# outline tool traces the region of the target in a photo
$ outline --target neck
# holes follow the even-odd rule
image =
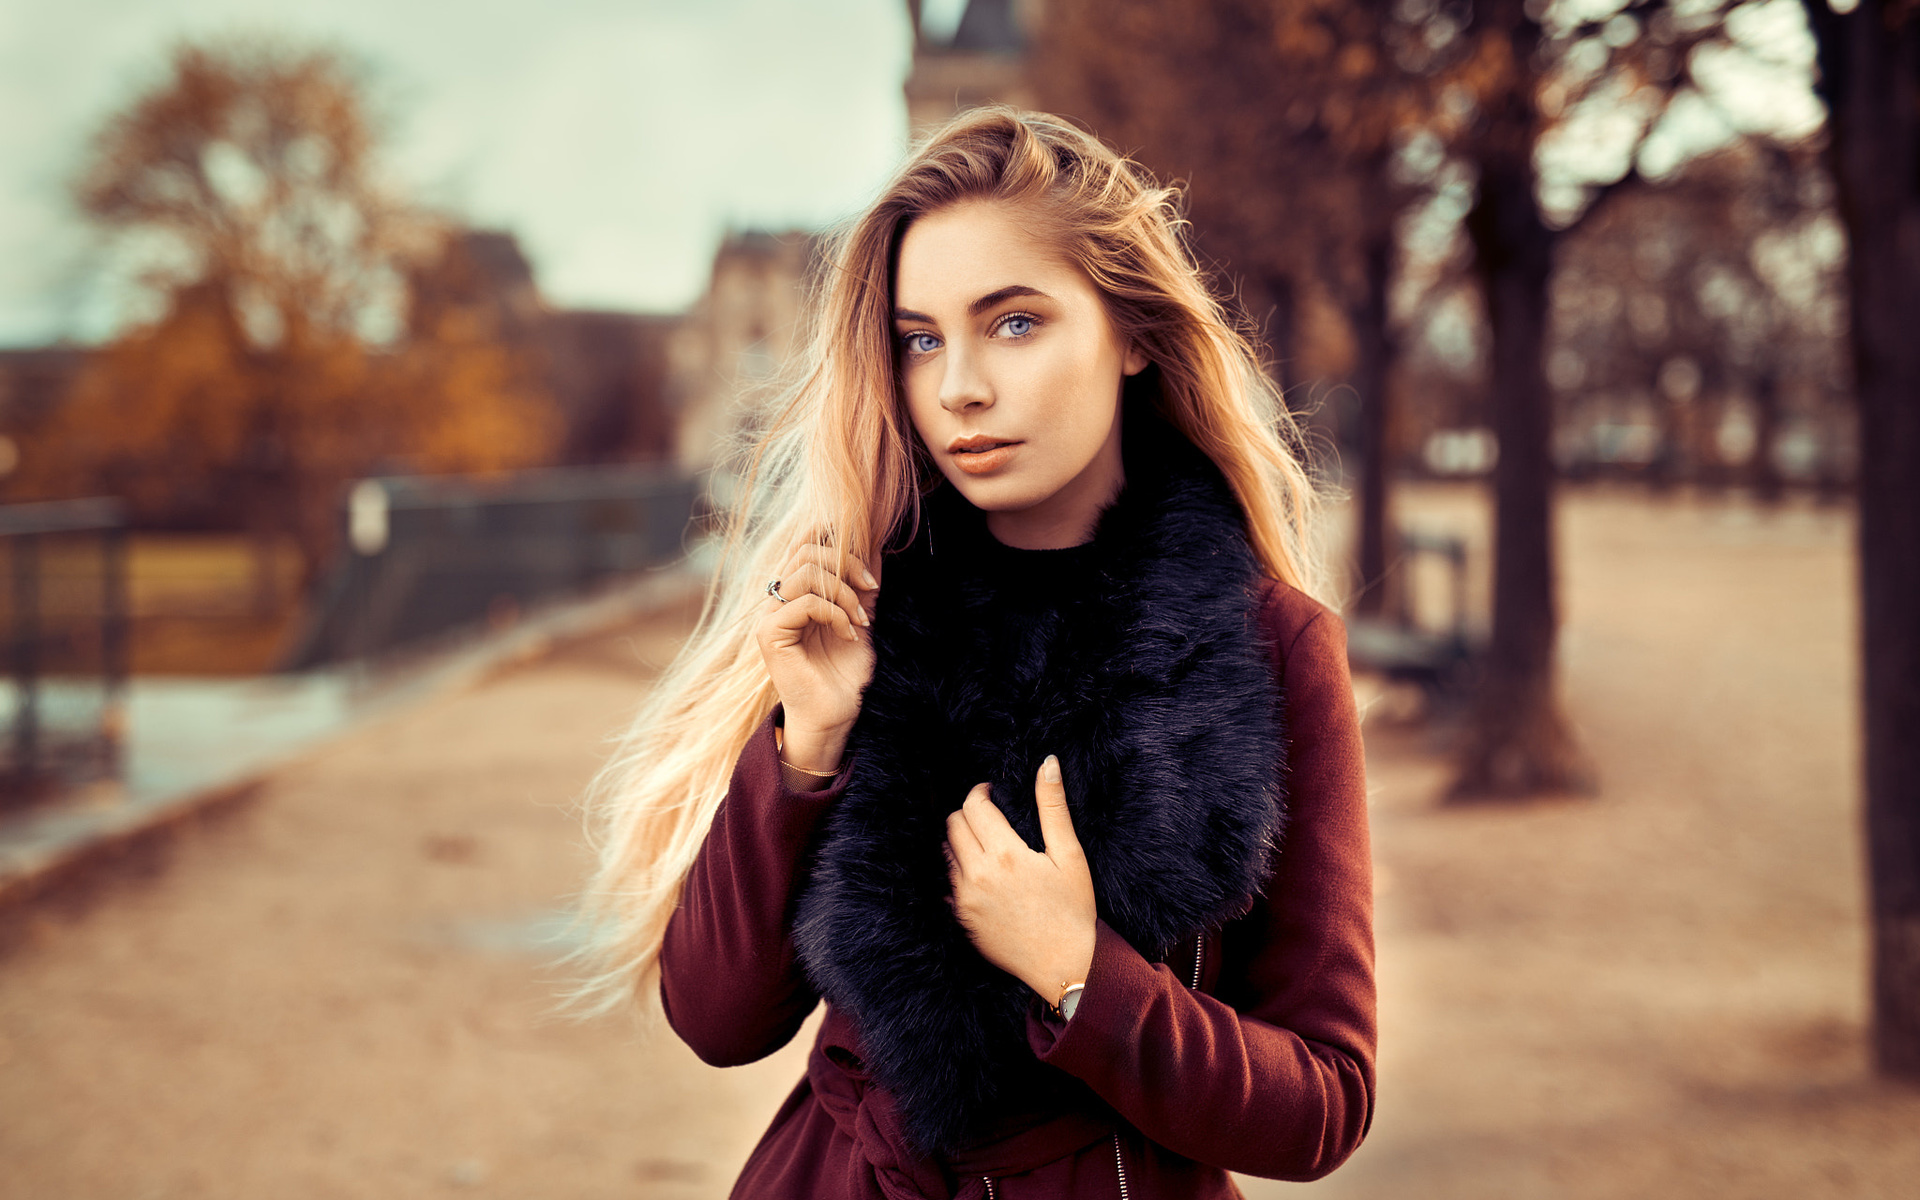
[[[1047,499],[1027,509],[1015,511],[988,510],[985,519],[988,532],[1002,544],[1020,549],[1059,549],[1081,545],[1091,540],[1101,513],[1116,499],[1125,481],[1117,424],[1115,437],[1110,438],[1086,469]]]

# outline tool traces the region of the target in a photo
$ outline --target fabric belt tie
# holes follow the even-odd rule
[[[871,1180],[853,1179],[853,1194],[877,1194],[888,1200],[954,1200],[956,1182],[964,1194],[979,1177],[1018,1174],[1052,1162],[1110,1137],[1115,1122],[1088,1113],[1071,1111],[990,1137],[947,1158],[944,1165],[921,1157],[904,1134],[894,1096],[873,1081],[861,1062],[859,1040],[849,1021],[830,1007],[821,1034],[809,1055],[807,1071],[814,1094],[842,1134],[854,1142],[858,1157],[851,1167],[859,1174],[862,1158],[871,1170]]]

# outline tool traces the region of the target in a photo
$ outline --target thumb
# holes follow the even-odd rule
[[[1057,757],[1049,754],[1043,763],[1036,779],[1036,793],[1039,821],[1046,851],[1051,857],[1068,850],[1077,854],[1081,849],[1073,825]]]

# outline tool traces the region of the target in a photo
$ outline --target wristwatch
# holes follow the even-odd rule
[[[1085,986],[1083,982],[1064,984],[1058,1001],[1051,1005],[1052,1010],[1066,1020],[1070,1020],[1074,1014]]]

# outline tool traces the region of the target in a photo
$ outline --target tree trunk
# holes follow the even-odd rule
[[[1390,518],[1390,419],[1388,381],[1392,355],[1387,312],[1393,248],[1389,233],[1369,238],[1364,248],[1364,290],[1350,313],[1357,349],[1351,382],[1359,398],[1359,447],[1362,471],[1359,501],[1357,612],[1375,616],[1384,610],[1390,589],[1387,577]],[[1399,580],[1397,586],[1404,589],[1406,580]]]
[[[1779,503],[1782,492],[1782,482],[1776,459],[1780,425],[1780,397],[1779,374],[1776,368],[1769,366],[1762,369],[1755,381],[1756,435],[1752,458],[1748,465],[1747,476],[1758,502],[1770,506]]]
[[[1466,221],[1485,295],[1491,331],[1490,406],[1498,450],[1494,473],[1496,511],[1493,628],[1479,691],[1450,798],[1459,800],[1592,790],[1593,771],[1571,735],[1558,703],[1555,675],[1556,608],[1553,561],[1553,469],[1550,448],[1552,410],[1543,365],[1553,242],[1535,200],[1532,158],[1535,130],[1531,52],[1539,30],[1508,0],[1484,4],[1485,29],[1502,30],[1512,47],[1514,78],[1487,116],[1487,132],[1481,146],[1478,195]]]
[[[1920,516],[1920,347],[1913,335],[1915,314],[1920,313],[1920,16],[1911,5],[1865,0],[1843,17],[1818,0],[1806,4],[1819,47],[1820,89],[1831,113],[1829,151],[1850,246],[1848,275],[1852,346],[1859,411],[1859,547],[1862,611],[1865,806],[1872,921],[1872,1010],[1874,1058],[1880,1072],[1920,1080],[1920,737]]]

